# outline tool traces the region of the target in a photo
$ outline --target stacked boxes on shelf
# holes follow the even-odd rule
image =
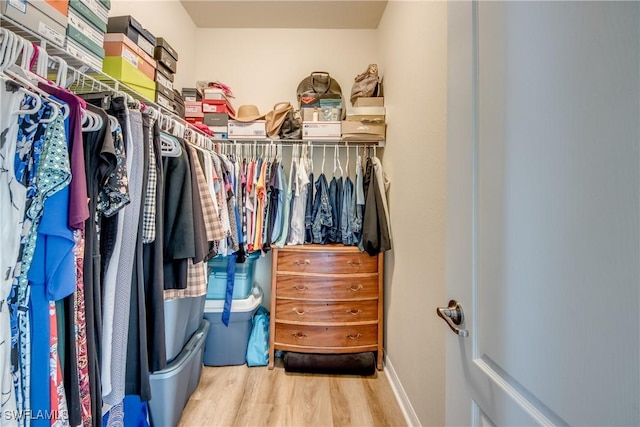
[[[174,111],[174,97],[173,84],[177,67],[178,53],[165,39],[160,37],[156,39],[156,45],[154,49],[154,57],[157,61],[158,66],[156,71],[155,78],[157,90],[156,89],[155,101],[161,106],[171,111]]]
[[[185,119],[187,122],[195,124],[197,123],[202,124],[204,120],[204,115],[202,109],[202,96],[200,92],[195,88],[182,88],[182,97],[184,101]]]
[[[102,70],[103,62],[105,55],[103,44],[105,34],[107,29],[108,15],[110,7],[110,2],[95,0],[70,0],[68,11],[68,25],[66,33],[66,48],[67,52],[97,71]]]
[[[342,139],[346,141],[367,141],[371,142],[378,141],[384,141],[386,136],[386,122],[385,124],[386,113],[383,97],[364,97],[356,99],[354,107],[347,109],[346,120],[342,122]]]
[[[60,47],[64,47],[66,34],[68,25],[68,12],[69,0],[3,0],[0,4],[0,15],[5,16]]]
[[[302,138],[306,140],[324,140],[333,141],[340,140],[341,134],[342,99],[319,99],[317,104],[305,106],[301,109],[301,113],[303,122],[302,133]]]
[[[235,117],[235,111],[229,99],[221,88],[208,87],[203,90],[202,102],[203,118],[203,123],[208,126],[210,130],[214,133],[214,138],[219,139],[227,139],[230,135],[229,119],[230,115]]]
[[[109,17],[107,26],[108,34],[106,39],[110,45],[110,53],[105,57],[102,71],[122,82],[148,99],[154,101],[156,94],[156,84],[155,80],[156,62],[153,58],[156,39],[148,30],[144,29],[140,23],[131,16]]]
[[[262,289],[253,283],[255,274],[256,262],[260,257],[260,252],[249,253],[244,262],[235,264],[235,273],[233,284],[232,298],[228,326],[223,323],[222,319],[226,296],[229,262],[235,262],[235,257],[215,257],[208,262],[209,268],[208,288],[205,302],[204,317],[210,322],[211,326],[208,333],[204,357],[204,365],[211,366],[240,365],[246,363],[246,354],[248,342],[252,327],[252,318],[262,301]]]

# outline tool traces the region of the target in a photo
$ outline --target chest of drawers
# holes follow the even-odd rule
[[[294,352],[334,354],[373,351],[377,352],[377,369],[382,371],[383,315],[383,254],[373,257],[361,252],[356,248],[339,245],[301,245],[274,249],[272,270],[269,369],[273,369],[275,349]]]

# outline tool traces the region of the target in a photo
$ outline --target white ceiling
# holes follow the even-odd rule
[[[328,29],[373,29],[377,28],[388,0],[283,0],[279,1],[269,0],[179,0],[198,28],[305,28]]]

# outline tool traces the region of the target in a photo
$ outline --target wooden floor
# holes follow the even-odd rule
[[[230,366],[226,367],[204,367],[199,385],[186,405],[179,427],[212,426],[276,426],[280,427],[293,426],[297,427],[308,426],[406,426],[406,422],[396,400],[384,371],[369,377],[287,373],[279,358],[272,372],[265,367]]]

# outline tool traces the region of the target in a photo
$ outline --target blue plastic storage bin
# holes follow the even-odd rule
[[[224,257],[218,256],[208,261],[208,267],[209,271],[206,300],[225,299],[227,282],[227,270],[229,257]],[[233,299],[244,299],[248,297],[252,290],[255,273],[255,261],[261,256],[258,250],[247,255],[244,263],[236,263],[235,278],[234,282]]]

